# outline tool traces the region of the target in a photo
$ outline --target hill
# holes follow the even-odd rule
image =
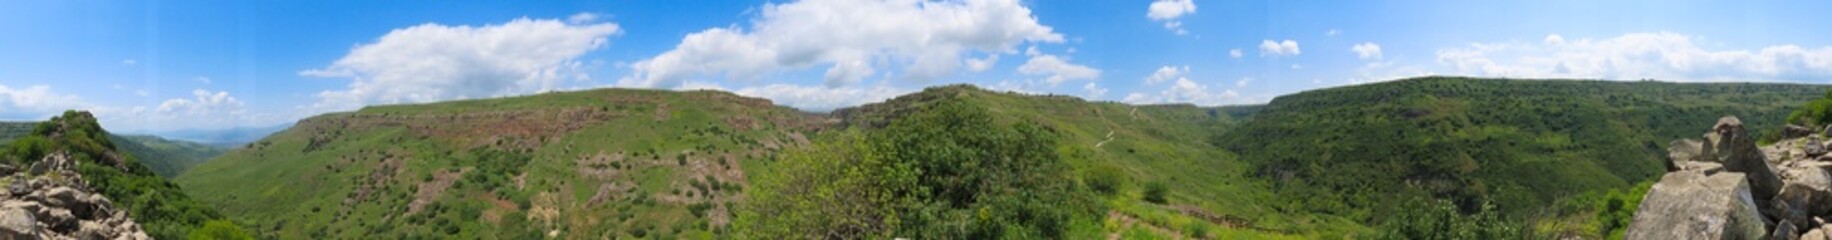
[[[1753,130],[1771,136],[1788,113],[1823,94],[1828,88],[1820,85],[1734,83],[1681,84],[1677,83],[1558,80],[1508,80],[1447,77],[1430,77],[1318,90],[1277,97],[1251,120],[1213,138],[1216,146],[1238,153],[1258,178],[1272,181],[1274,193],[1288,202],[1274,204],[1280,211],[1348,216],[1373,225],[1404,209],[1406,199],[1427,198],[1448,199],[1465,212],[1476,211],[1486,201],[1514,219],[1555,218],[1562,214],[1549,207],[1572,196],[1622,189],[1653,179],[1663,172],[1664,147],[1670,139],[1693,137],[1716,118],[1728,115],[1742,116]]]
[[[0,168],[19,172],[4,180],[11,192],[0,199],[10,201],[5,207],[11,209],[33,201],[43,201],[43,207],[25,207],[26,211],[50,210],[39,214],[37,219],[51,222],[46,234],[67,234],[80,238],[108,238],[110,231],[120,231],[121,237],[172,239],[218,231],[241,232],[235,225],[223,220],[218,212],[193,200],[176,185],[155,174],[132,154],[122,152],[88,112],[67,111],[60,116],[36,124],[11,142],[3,143],[5,151],[0,151],[0,162],[12,166]],[[92,192],[107,199],[88,198]],[[111,215],[112,209],[124,210]],[[70,208],[61,212],[51,209]],[[129,222],[124,225],[116,225],[122,221]],[[44,192],[28,194],[22,192]]]
[[[291,128],[202,164],[176,179],[192,193],[255,227],[262,236],[285,238],[407,238],[413,236],[441,238],[526,238],[543,234],[559,238],[673,236],[709,236],[728,227],[733,203],[744,199],[747,176],[761,169],[755,165],[780,149],[806,145],[810,136],[826,125],[823,117],[773,105],[769,101],[710,91],[679,92],[647,90],[603,89],[505,98],[423,104],[368,107],[355,112],[328,114],[302,120]]]
[[[228,147],[219,147],[188,141],[167,139],[155,136],[145,135],[121,135],[110,133],[106,137],[117,146],[120,151],[136,156],[139,161],[147,166],[160,176],[172,178],[193,166],[215,157],[228,149]],[[0,122],[0,145],[10,142],[15,138],[28,135],[39,122]]]
[[[228,148],[213,146],[195,142],[167,139],[158,136],[142,135],[116,135],[112,134],[108,137],[116,143],[118,148],[137,157],[157,174],[164,177],[173,178],[195,166],[215,157],[228,150]]]
[[[1419,209],[1444,209],[1443,214],[1477,213],[1492,204],[1503,222],[1595,224],[1604,211],[1590,208],[1599,195],[1628,190],[1658,174],[1665,140],[1696,134],[1694,125],[1725,115],[1744,116],[1758,132],[1777,127],[1783,115],[1827,90],[1827,86],[1776,84],[1696,84],[1554,80],[1512,80],[1430,77],[1317,90],[1280,97],[1266,105],[1213,107],[1092,102],[1073,97],[996,92],[963,85],[935,87],[882,102],[815,115],[724,92],[607,89],[413,105],[380,106],[314,117],[201,165],[177,178],[178,184],[265,236],[282,238],[427,237],[443,238],[608,237],[726,237],[793,223],[764,221],[736,227],[759,207],[747,205],[826,200],[780,197],[814,186],[778,183],[827,178],[817,163],[860,160],[838,152],[884,152],[883,160],[938,164],[913,169],[969,164],[870,143],[905,143],[955,151],[1002,153],[968,158],[1021,159],[1044,155],[1043,167],[1060,163],[1073,185],[992,184],[989,189],[1054,196],[1093,196],[1095,215],[1037,212],[1048,216],[1076,216],[1064,221],[1025,222],[998,236],[1122,237],[1297,238],[1365,237]],[[999,130],[941,134],[942,142],[897,140],[906,134],[940,134],[896,125],[949,125],[986,120],[968,128]],[[954,144],[1015,136],[1052,150],[1047,153]],[[972,201],[927,208],[893,204],[894,208],[950,216]],[[934,233],[919,223],[872,234]],[[891,191],[899,202],[928,202],[933,195]],[[922,180],[897,184],[947,190],[947,183]],[[1447,206],[1418,206],[1419,200],[1448,199]],[[942,171],[944,180],[980,173]],[[1575,231],[1534,225],[1531,232]],[[754,193],[767,195],[765,203],[749,203]],[[951,236],[985,236],[969,230]],[[960,114],[980,116],[963,120],[948,117]],[[1035,127],[1042,132],[1003,131]],[[775,179],[762,185],[752,179]]]

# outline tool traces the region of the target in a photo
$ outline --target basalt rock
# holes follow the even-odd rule
[[[1759,150],[1752,135],[1748,133],[1741,121],[1733,116],[1727,116],[1720,119],[1712,130],[1722,139],[1717,143],[1715,152],[1727,171],[1742,173],[1748,179],[1751,195],[1757,199],[1772,199],[1778,194],[1783,183],[1768,164],[1767,157]],[[1757,201],[1764,209],[1768,208],[1766,201]]]
[[[6,185],[6,193],[0,196],[0,239],[149,239],[148,235],[123,210],[113,207],[113,203],[106,197],[90,189],[67,161],[68,157],[58,152],[34,164],[32,171],[15,173],[11,176],[5,176],[11,183]]]
[[[1769,232],[1752,196],[1746,178],[1743,173],[1723,172],[1708,175],[1698,171],[1679,171],[1669,173],[1653,186],[1643,200],[1626,231],[1625,239],[1761,239]]]

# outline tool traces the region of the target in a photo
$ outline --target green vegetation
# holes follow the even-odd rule
[[[116,143],[120,150],[134,155],[161,177],[172,178],[189,169],[221,154],[228,149],[192,142],[166,139],[155,136],[137,135],[108,135],[112,142]]]
[[[1215,145],[1234,151],[1250,162],[1255,176],[1274,181],[1272,190],[1289,201],[1273,206],[1285,212],[1345,216],[1373,225],[1385,225],[1396,212],[1405,211],[1404,200],[1413,198],[1446,199],[1464,213],[1477,212],[1483,203],[1493,203],[1508,221],[1540,221],[1564,218],[1534,214],[1567,196],[1629,188],[1631,183],[1648,180],[1662,173],[1663,145],[1675,138],[1696,137],[1720,116],[1737,115],[1758,131],[1774,132],[1784,114],[1827,89],[1823,86],[1778,84],[1692,84],[1550,80],[1506,80],[1430,77],[1304,92],[1275,99],[1248,122],[1215,137]]]
[[[1068,237],[1069,227],[1076,222],[1094,223],[1101,212],[1091,199],[1091,192],[1072,181],[1069,167],[1056,150],[1057,142],[1050,130],[1030,123],[998,124],[984,109],[959,102],[941,102],[913,115],[895,120],[887,128],[867,133],[848,132],[814,148],[790,152],[780,163],[784,167],[761,182],[740,221],[747,237],[766,239],[801,238],[871,238],[904,237],[978,239],[1001,238],[1035,239],[1088,238],[1092,236]]]
[[[1832,90],[1828,90],[1822,98],[1815,99],[1807,103],[1799,109],[1787,116],[1786,122],[1808,126],[1825,126],[1832,122]]]
[[[178,186],[155,174],[132,155],[121,153],[92,115],[86,112],[67,111],[61,115],[37,124],[31,131],[8,146],[3,158],[14,164],[26,165],[39,160],[48,154],[59,152],[66,153],[78,163],[76,171],[83,176],[91,188],[112,200],[116,207],[127,209],[129,213],[152,237],[166,239],[183,238],[188,232],[203,226],[204,222],[223,218],[219,213],[203,204],[191,200]],[[219,226],[215,228],[231,228],[235,226]]]
[[[1828,90],[1825,86],[1777,84],[1694,84],[1552,80],[1507,80],[1432,77],[1310,91],[1278,98],[1263,106],[1130,105],[1060,96],[992,92],[969,86],[945,86],[820,116],[720,92],[610,89],[440,103],[369,107],[360,111],[319,116],[182,173],[176,182],[264,238],[721,238],[742,237],[1097,238],[1332,239],[1383,237],[1406,238],[1478,238],[1557,235],[1599,238],[1618,233],[1644,191],[1634,188],[1660,174],[1664,144],[1675,138],[1696,137],[1720,116],[1736,114],[1760,134],[1771,134],[1785,116]]]

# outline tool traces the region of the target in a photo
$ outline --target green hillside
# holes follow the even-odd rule
[[[1310,91],[1276,98],[1251,120],[1213,139],[1217,146],[1239,154],[1257,178],[1271,180],[1275,194],[1285,201],[1269,204],[1280,211],[1346,216],[1371,224],[1381,223],[1408,199],[1430,197],[1449,200],[1468,212],[1489,201],[1514,219],[1560,217],[1548,207],[1568,196],[1618,189],[1653,178],[1663,172],[1664,145],[1675,138],[1696,137],[1720,116],[1737,115],[1759,132],[1773,132],[1789,112],[1827,91],[1827,86],[1783,84],[1678,84],[1674,83],[1554,80],[1511,80],[1429,77]]]
[[[260,235],[283,238],[523,238],[541,235],[569,238],[680,236],[711,236],[727,231],[734,203],[745,198],[746,176],[761,169],[755,165],[779,149],[806,145],[811,134],[825,125],[819,116],[724,92],[604,89],[506,98],[425,104],[369,107],[356,112],[329,114],[302,120],[292,128],[223,155],[180,176],[177,181],[196,195],[255,228]]]
[[[815,115],[724,92],[608,89],[426,104],[380,106],[304,119],[293,127],[198,166],[175,179],[181,186],[263,236],[282,238],[581,238],[785,236],[812,226],[852,226],[839,236],[1065,237],[1176,238],[1365,238],[1435,229],[1393,231],[1396,220],[1531,223],[1531,233],[1595,236],[1610,230],[1603,210],[1592,206],[1660,173],[1661,149],[1667,140],[1690,136],[1722,115],[1739,115],[1755,129],[1770,131],[1791,111],[1827,91],[1827,86],[1776,84],[1695,84],[1554,80],[1505,80],[1431,77],[1317,90],[1280,97],[1267,105],[1216,107],[1089,102],[1075,97],[994,92],[963,85],[935,87],[882,102]],[[1005,166],[963,159],[1001,159],[1052,170],[1048,176],[985,173]],[[810,196],[808,191],[878,192],[876,203]],[[869,221],[842,220],[848,215],[816,214],[833,206],[877,211]],[[1000,203],[1032,201],[1063,203],[1092,199],[1089,204],[1025,210]],[[864,175],[910,173],[913,178],[855,178]],[[1466,219],[1423,216],[1480,212]],[[1494,229],[1447,229],[1499,236]],[[962,188],[959,181],[977,182],[985,188]],[[974,129],[939,133],[925,128]],[[997,142],[1034,147],[999,148]],[[1017,179],[1055,179],[1046,184]]]
[[[77,162],[76,170],[91,188],[112,200],[116,207],[127,209],[130,217],[139,223],[151,237],[162,239],[175,239],[187,237],[193,229],[199,229],[211,222],[221,222],[222,216],[218,211],[193,200],[176,185],[156,174],[131,153],[123,154],[119,147],[100,126],[93,115],[86,112],[68,111],[45,122],[34,123],[30,129],[12,142],[3,143],[5,151],[0,151],[0,159],[16,166],[27,166],[51,153],[68,152]]]
[[[138,160],[160,176],[171,178],[194,166],[223,153],[227,148],[180,140],[167,139],[155,136],[141,135],[128,135],[108,134],[107,139],[116,144],[117,150],[136,156]],[[39,122],[0,122],[0,146],[14,139],[31,133],[32,129]]]
[[[109,135],[110,139],[123,151],[135,155],[154,172],[163,177],[172,178],[189,169],[221,154],[227,150],[226,148],[211,146],[199,143],[161,138],[156,136],[140,135]]]

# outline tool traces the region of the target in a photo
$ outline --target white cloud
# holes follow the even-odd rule
[[[1368,60],[1369,59],[1379,59],[1383,57],[1381,47],[1375,43],[1369,42],[1364,42],[1364,43],[1353,45],[1351,50],[1357,54],[1360,59]]]
[[[365,104],[423,102],[465,98],[486,97],[551,90],[564,80],[588,80],[583,64],[575,59],[607,44],[606,37],[617,34],[622,30],[615,23],[571,24],[557,20],[521,18],[501,24],[478,26],[451,26],[431,23],[394,30],[373,42],[354,47],[348,54],[325,68],[300,71],[301,76],[348,78],[353,80],[349,89],[318,92],[319,102],[311,106],[311,110],[319,111],[352,109]]]
[[[601,17],[598,15],[593,13],[584,12],[572,15],[567,18],[567,22],[573,24],[586,24],[595,22]]]
[[[125,65],[130,65],[130,66],[139,64],[138,63],[138,61],[134,59],[124,59],[120,62]]]
[[[750,79],[777,72],[820,66],[854,68],[846,71],[865,70],[860,66],[901,65],[901,78],[922,81],[957,74],[964,61],[962,56],[970,51],[994,54],[1012,51],[1016,45],[1027,42],[1062,42],[1064,37],[1038,22],[1029,9],[1015,0],[912,1],[897,0],[805,0],[788,3],[764,5],[758,19],[753,19],[748,29],[733,27],[709,29],[686,36],[675,48],[650,58],[630,64],[632,74],[619,80],[619,85],[640,87],[673,86],[696,77],[722,74],[729,79]],[[829,86],[857,82],[859,75],[829,74]],[[868,64],[840,66],[858,62]]]
[[[1244,87],[1254,80],[1253,78],[1249,77],[1242,77],[1241,79],[1236,81],[1235,84],[1236,87]]]
[[[192,93],[194,98],[175,98],[164,101],[157,107],[155,113],[182,116],[227,116],[238,115],[244,112],[245,103],[233,97],[226,91],[211,92],[203,89],[195,89]]]
[[[807,86],[784,84],[770,84],[765,86],[741,88],[733,92],[737,94],[770,99],[775,103],[794,107],[805,110],[824,111],[867,103],[881,101],[911,92],[909,91],[880,86],[876,87],[829,87]]]
[[[1557,45],[1564,44],[1566,41],[1561,35],[1557,34],[1549,34],[1543,39],[1544,43],[1551,45]]]
[[[1217,92],[1211,91],[1211,87],[1180,77],[1173,82],[1168,88],[1156,94],[1132,93],[1121,100],[1125,102],[1135,104],[1190,103],[1200,105],[1219,105],[1238,98],[1239,94],[1233,90],[1228,89]]]
[[[983,58],[975,59],[967,59],[967,64],[969,71],[974,72],[982,72],[988,70],[994,66],[995,66],[999,59],[1001,55],[995,54]]]
[[[1192,0],[1155,0],[1149,6],[1147,16],[1151,20],[1164,22],[1164,27],[1179,35],[1184,35],[1188,32],[1182,28],[1182,22],[1177,19],[1185,15],[1196,12],[1196,6]]]
[[[1753,50],[1708,50],[1693,42],[1693,37],[1672,33],[1633,33],[1602,40],[1583,39],[1568,41],[1560,37],[1549,36],[1544,43],[1473,43],[1466,47],[1441,49],[1437,53],[1437,61],[1463,74],[1531,78],[1545,77],[1550,78],[1656,79],[1673,80],[1732,81],[1815,80],[1832,78],[1832,47],[1809,49],[1794,45],[1776,45]]]
[[[1069,63],[1068,60],[1054,55],[1046,54],[1039,54],[1030,58],[1026,63],[1018,67],[1017,71],[1022,74],[1037,76],[1048,76],[1044,79],[1052,86],[1054,86],[1068,80],[1089,79],[1094,79],[1100,76],[1101,71],[1090,67]]]
[[[1341,33],[1340,30],[1336,29],[1330,29],[1325,32],[1326,37],[1327,36],[1336,36],[1340,34]]]
[[[212,84],[213,82],[211,78],[203,76],[198,76],[193,78],[193,80],[200,82],[204,84]]]
[[[1083,86],[1084,91],[1087,92],[1087,97],[1092,98],[1098,98],[1105,95],[1108,91],[1108,89],[1100,87],[1094,82],[1089,82]]]
[[[76,95],[60,94],[52,91],[50,87],[45,85],[37,85],[20,88],[13,88],[0,84],[0,119],[13,118],[17,120],[37,120],[70,109],[83,109],[92,107]]]
[[[1293,56],[1301,54],[1298,43],[1289,39],[1277,42],[1269,39],[1267,40],[1263,40],[1259,47],[1261,57],[1262,56]]]
[[[1235,48],[1237,49],[1230,49],[1228,53],[1229,57],[1234,58],[1239,58],[1243,57],[1244,53],[1241,49]]]
[[[1189,67],[1187,66],[1176,67],[1167,65],[1161,67],[1146,77],[1144,79],[1147,85],[1154,85],[1158,83],[1182,77],[1189,72]]]

